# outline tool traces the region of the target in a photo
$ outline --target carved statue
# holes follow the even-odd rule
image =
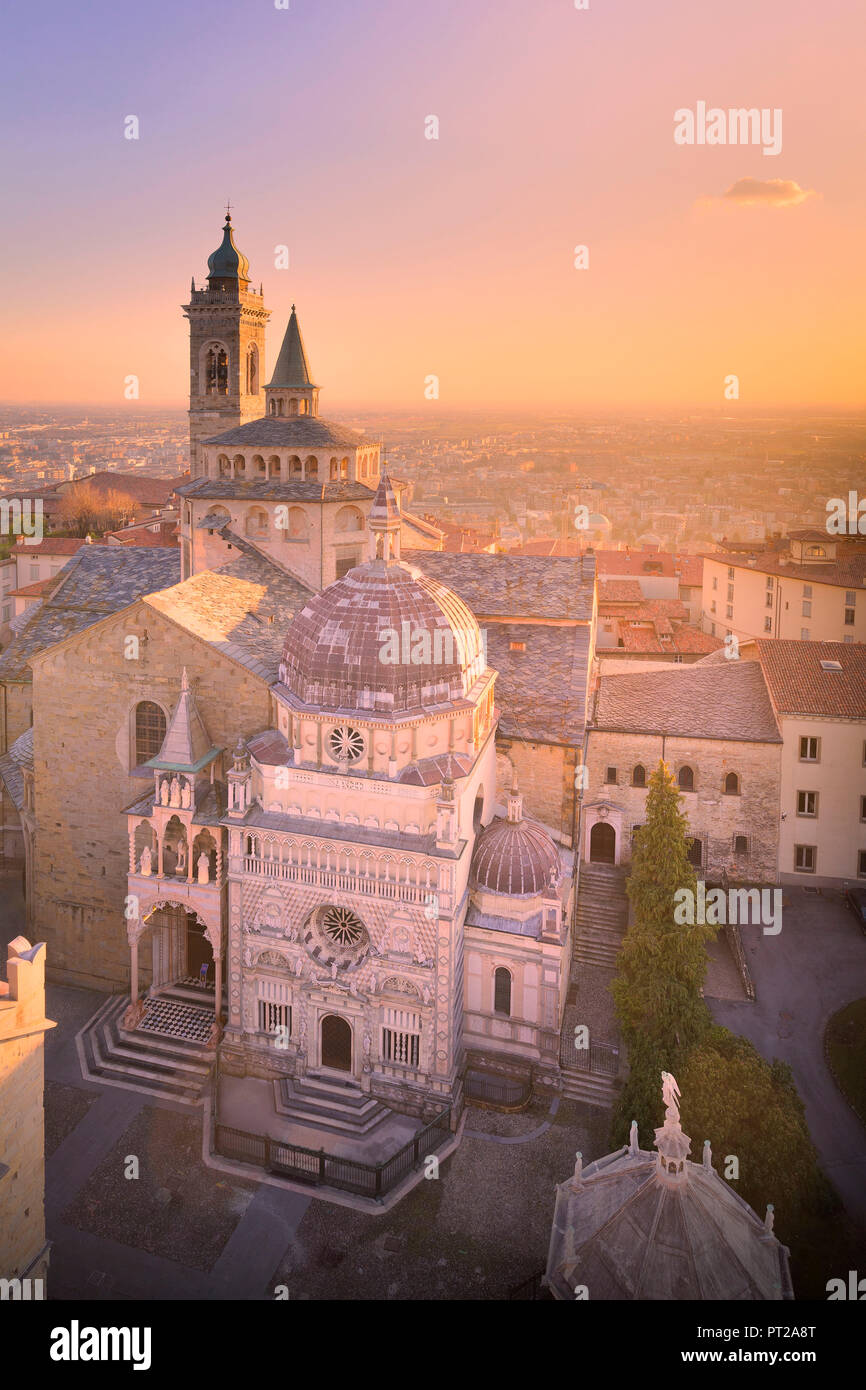
[[[169,797],[170,793],[169,788],[169,783],[168,779],[163,779],[160,788],[160,803],[164,806],[169,806]]]
[[[199,856],[197,863],[197,875],[199,884],[208,884],[210,880],[209,873],[210,868],[208,855],[203,851]]]
[[[187,848],[185,840],[180,840],[177,845],[176,856],[176,871],[178,874],[185,873],[187,865]]]
[[[680,1118],[679,1113],[679,1104],[680,1092],[676,1081],[672,1074],[662,1070],[662,1083],[663,1099],[666,1109],[665,1118],[678,1122]]]
[[[171,781],[169,805],[172,807],[180,807],[181,803],[180,796],[180,785],[177,776],[174,776]]]
[[[338,970],[338,966],[336,961],[333,961],[331,968],[331,979],[336,981]]]
[[[185,781],[181,790],[181,804],[182,808],[189,809],[191,805],[191,790],[189,782]]]
[[[140,862],[140,871],[143,876],[150,876],[152,872],[152,853],[149,847],[145,847],[142,852]]]
[[[251,945],[245,945],[243,953],[243,963],[246,968],[251,968],[253,963],[253,955]]]
[[[302,958],[299,957],[296,963],[295,968],[295,976],[300,977],[303,972],[304,963]]]

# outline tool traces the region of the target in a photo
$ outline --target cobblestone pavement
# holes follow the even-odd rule
[[[50,986],[47,1015],[59,1024],[46,1038],[46,1130],[50,1147],[46,1169],[46,1211],[51,1253],[49,1298],[121,1300],[272,1299],[281,1284],[290,1298],[497,1299],[544,1266],[556,1184],[571,1175],[576,1148],[589,1160],[607,1151],[608,1113],[566,1101],[537,1103],[513,1116],[470,1108],[463,1142],[435,1179],[426,1180],[390,1212],[378,1217],[207,1168],[201,1162],[201,1112],[141,1093],[82,1080],[74,1038],[103,998],[92,990]]]

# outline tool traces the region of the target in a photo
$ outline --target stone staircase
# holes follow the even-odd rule
[[[574,960],[577,965],[595,965],[614,969],[628,921],[629,902],[625,890],[625,872],[617,867],[597,864],[583,864],[580,869],[574,949]]]
[[[129,996],[110,996],[75,1038],[83,1077],[88,1080],[135,1090],[188,1105],[200,1105],[215,1059],[215,1051],[204,1044],[168,1033],[139,1029],[133,1031],[123,1028],[122,1018],[130,1002]],[[200,991],[193,991],[181,985],[161,991],[157,999],[175,1003],[181,1008],[198,1009],[212,1021],[212,1005],[207,1007]],[[204,1019],[198,1031],[204,1032]]]
[[[610,1108],[618,1094],[621,1082],[609,1075],[571,1069],[563,1069],[561,1073],[563,1095],[569,1099],[606,1108]]]
[[[356,1084],[310,1074],[300,1078],[281,1078],[273,1082],[275,1111],[281,1116],[300,1125],[310,1126],[349,1138],[367,1137],[381,1124],[392,1116],[392,1111],[371,1096],[364,1094]]]

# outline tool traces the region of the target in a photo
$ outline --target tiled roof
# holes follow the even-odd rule
[[[557,884],[563,870],[557,848],[549,833],[529,820],[496,818],[476,838],[470,868],[470,881],[473,886],[487,892],[515,897],[534,897],[549,887],[552,877]]]
[[[313,591],[226,528],[224,534],[238,553],[237,558],[218,569],[204,571],[161,592],[149,592],[147,603],[184,628],[271,683],[276,679],[286,632],[295,615],[313,597]]]
[[[702,587],[703,561],[702,556],[678,555],[675,559],[675,566],[679,571],[679,578],[682,585]]]
[[[675,557],[670,553],[648,548],[622,551],[599,550],[595,552],[599,576],[603,579],[609,576],[624,577],[628,576],[659,575],[674,577],[676,572]]]
[[[210,500],[233,499],[244,501],[264,500],[322,502],[343,502],[373,499],[375,490],[359,482],[345,481],[323,483],[299,481],[285,481],[264,478],[252,481],[229,479],[215,479],[203,477],[185,485],[179,492],[186,498],[202,498]]]
[[[170,479],[158,478],[137,473],[127,473],[102,470],[54,486],[61,496],[69,489],[80,484],[86,484],[101,492],[115,491],[132,497],[141,505],[158,505],[166,503],[173,492],[190,477],[188,473]]]
[[[663,618],[659,618],[648,627],[634,628],[624,623],[619,632],[623,640],[623,650],[644,653],[680,654],[711,653],[724,646],[723,641],[685,623],[673,624]],[[598,654],[606,653],[602,647]]]
[[[781,743],[781,739],[759,664],[732,660],[723,665],[672,665],[670,671],[650,671],[602,676],[599,685],[592,728],[612,732],[647,733],[677,737]]]
[[[577,558],[514,557],[510,555],[470,554],[409,550],[402,557],[458,593],[480,620],[486,617],[567,619],[589,621],[592,616],[595,569],[592,556]]]
[[[509,555],[520,557],[571,557],[578,556],[585,547],[585,542],[575,538],[565,538],[538,538],[508,548]]]
[[[332,445],[353,448],[375,444],[379,442],[345,426],[330,422],[317,416],[301,415],[286,417],[263,417],[206,439],[205,444],[245,447],[268,446],[280,447]]]
[[[866,719],[866,645],[777,639],[757,641],[759,658],[774,706],[781,713]],[[842,670],[824,670],[821,661],[841,664]]]
[[[599,574],[598,591],[599,605],[613,603],[643,603],[643,592],[638,581],[631,579],[606,579]]]
[[[486,628],[488,664],[499,673],[495,688],[495,703],[500,712],[499,730],[501,735],[529,741],[561,743],[576,746],[583,742],[586,714],[585,706],[589,656],[589,628],[584,626],[506,623],[496,622]],[[525,648],[513,651],[512,644]]]
[[[866,585],[866,545],[859,547],[844,545],[837,549],[836,559],[824,562],[795,563],[773,551],[743,553],[719,551],[705,554],[703,558],[721,565],[812,583],[820,583],[842,587],[861,587]],[[823,536],[825,543],[829,537]]]
[[[0,658],[0,679],[27,683],[31,680],[30,661],[40,652],[124,608],[143,596],[177,582],[181,568],[178,550],[154,549],[140,547],[83,545],[57,578],[62,580],[51,595],[34,608],[33,616]]]
[[[11,558],[26,558],[31,556],[36,557],[48,555],[74,555],[83,546],[87,544],[105,544],[100,540],[89,542],[80,537],[46,537],[35,544],[29,544],[23,539],[18,541],[15,548],[11,553]]]

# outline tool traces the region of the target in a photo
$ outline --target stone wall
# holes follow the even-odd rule
[[[126,990],[129,979],[129,952],[122,910],[127,889],[128,841],[124,808],[148,789],[148,779],[129,776],[134,740],[134,708],[140,700],[153,700],[169,715],[178,698],[182,668],[185,664],[199,709],[214,744],[232,750],[239,735],[247,737],[271,724],[270,697],[266,683],[164,618],[144,603],[138,603],[34,660],[36,852],[31,890],[34,918],[48,941],[51,978],[113,990]],[[124,638],[139,636],[139,660],[125,659]],[[147,983],[147,936],[143,942],[141,983]]]
[[[33,949],[25,938],[19,937],[8,947],[7,982],[0,981],[0,1202],[0,1279],[25,1278],[44,1279],[47,1267],[44,1208],[44,1120],[43,1103],[44,1077],[43,1055],[45,1030],[56,1026],[45,1018],[45,944]]]
[[[497,803],[503,807],[511,784],[512,775],[516,772],[519,789],[524,799],[524,812],[527,817],[537,820],[550,829],[564,846],[571,847],[575,812],[575,775],[579,749],[562,745],[525,742],[515,738],[497,736]]]
[[[698,876],[717,880],[725,869],[732,880],[777,883],[781,763],[781,744],[669,737],[592,730],[587,741],[588,788],[584,791],[582,857],[591,859],[592,829],[600,817],[613,827],[616,835],[616,863],[630,863],[633,829],[645,822],[647,790],[633,785],[634,766],[644,765],[647,782],[663,754],[675,777],[683,765],[693,768],[695,791],[682,793],[681,808],[688,817],[692,834],[702,842],[702,861]],[[725,778],[731,772],[738,774],[740,791],[735,795],[725,794]],[[734,853],[734,836],[747,836],[747,854]],[[616,782],[607,782],[607,768],[616,769]]]

